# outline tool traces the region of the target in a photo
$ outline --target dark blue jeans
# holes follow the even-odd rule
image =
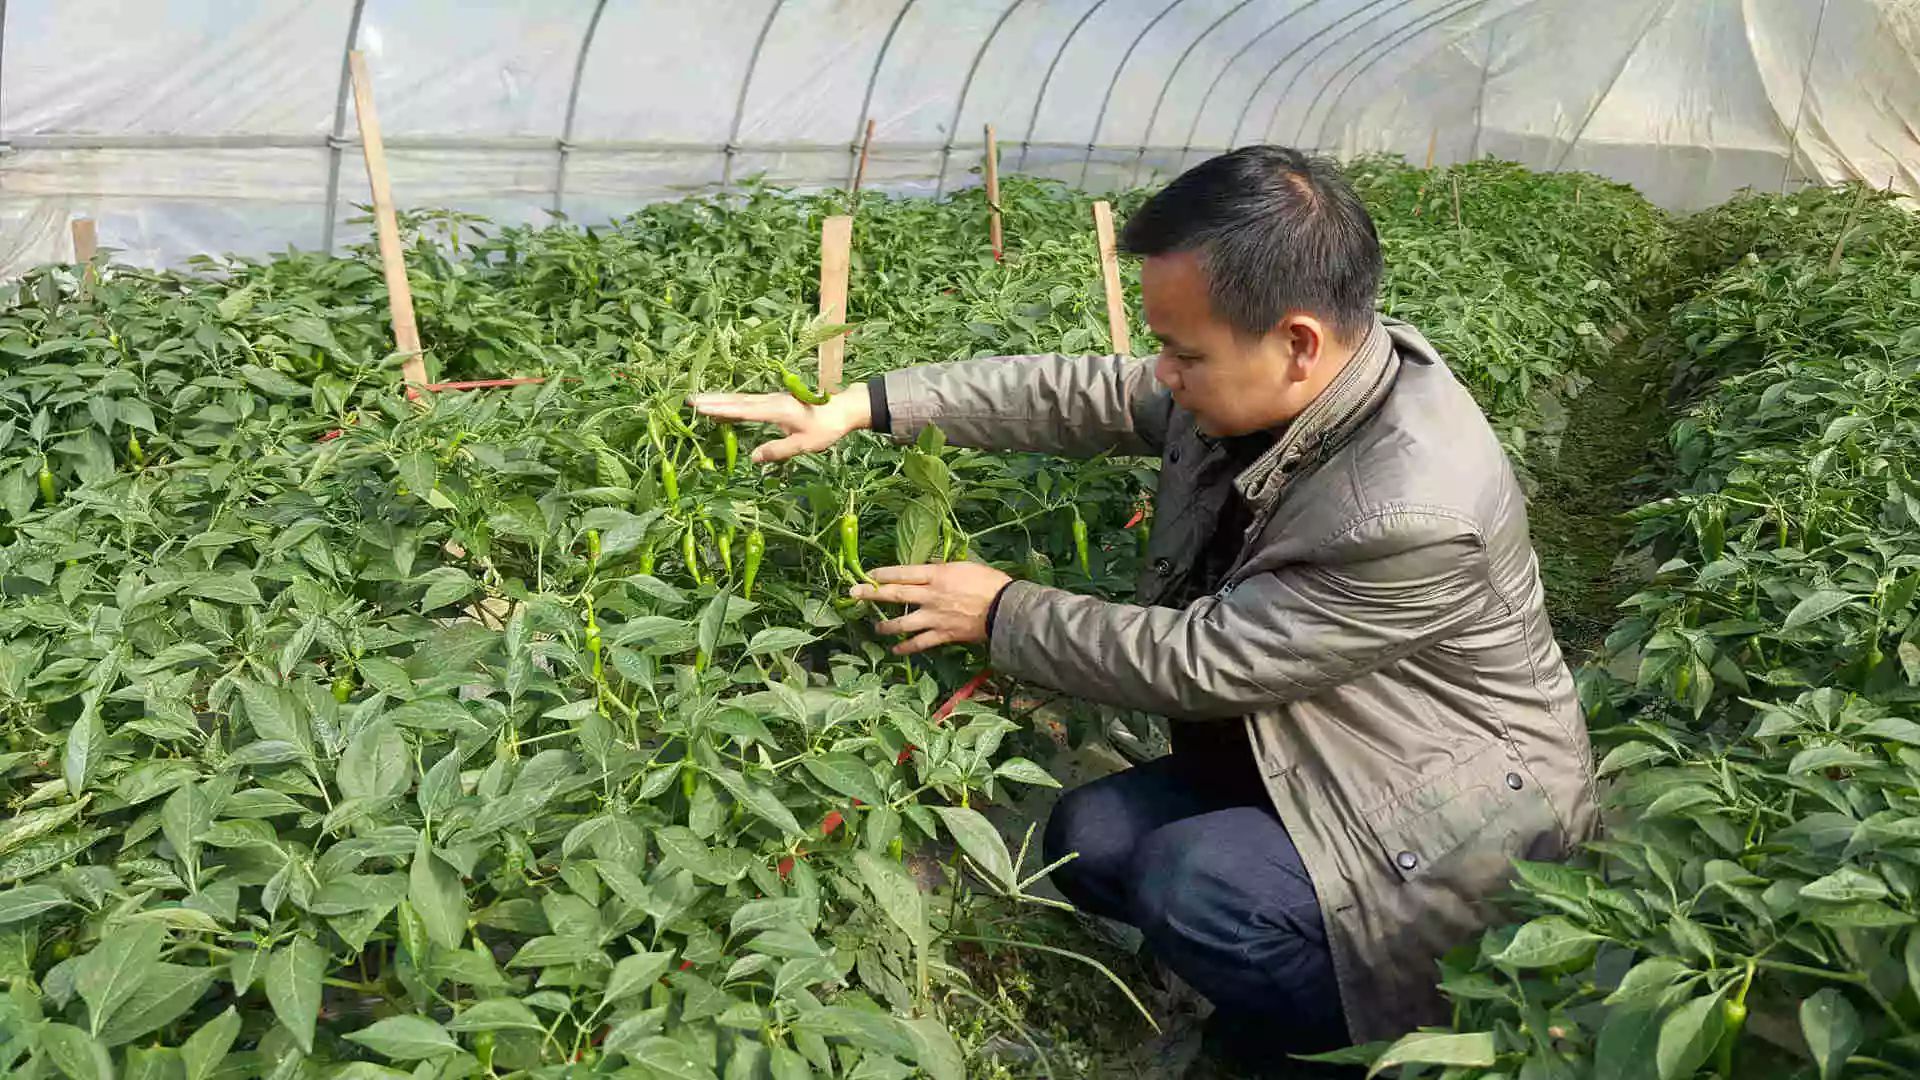
[[[1244,770],[1223,766],[1217,758],[1174,754],[1077,788],[1063,797],[1048,821],[1043,843],[1048,861],[1078,853],[1051,878],[1079,909],[1137,926],[1158,959],[1215,1005],[1211,1033],[1233,1057],[1312,1053],[1348,1045],[1339,990],[1315,891],[1290,836],[1272,808],[1249,760]]]

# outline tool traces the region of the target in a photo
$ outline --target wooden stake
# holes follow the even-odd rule
[[[987,198],[990,210],[990,239],[993,256],[996,262],[1001,261],[1003,256],[1003,240],[997,160],[997,144],[994,126],[988,123],[985,127],[985,181]]]
[[[354,49],[349,56],[356,116],[362,137],[363,152],[374,204],[378,245],[388,290],[396,351],[403,356],[403,379],[408,397],[416,400],[427,378],[398,228],[381,131],[373,99],[373,88],[363,53]]]
[[[1853,225],[1856,215],[1861,208],[1865,197],[1866,187],[1862,184],[1857,187],[1856,196],[1843,219],[1842,226],[1833,246],[1826,268],[1829,274],[1836,273],[1842,260],[1847,235]]]
[[[85,266],[82,276],[83,284],[90,284],[96,280],[96,274],[92,261],[97,251],[96,222],[90,218],[74,218],[70,224],[74,253],[74,262]]]
[[[1458,229],[1461,225],[1460,196],[1458,179],[1456,175],[1450,177],[1452,193],[1452,204],[1454,223]]]
[[[1102,199],[1092,205],[1106,298],[1111,347],[1116,355],[1129,356],[1131,352],[1128,318],[1121,285],[1110,204]]]
[[[848,216],[833,216],[825,219],[822,230],[820,276],[820,315],[826,323],[845,323],[850,255],[852,217]],[[842,375],[845,335],[839,335],[820,344],[818,350],[818,383],[821,392],[830,394],[838,391]]]
[[[1431,130],[1429,145],[1426,156],[1425,168],[1431,171],[1435,159],[1437,144],[1437,127]]]
[[[876,127],[876,121],[870,117],[867,122],[859,153],[858,162],[851,193],[851,203],[857,208],[868,160],[870,150]]]

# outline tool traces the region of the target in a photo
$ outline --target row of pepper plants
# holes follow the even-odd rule
[[[965,649],[904,662],[869,629],[876,612],[838,598],[874,562],[974,557],[1072,589],[1121,594],[1135,569],[1151,465],[1114,459],[1074,464],[867,439],[772,470],[747,465],[738,433],[695,420],[681,402],[702,388],[775,389],[810,361],[816,228],[845,198],[747,191],[655,206],[606,227],[501,227],[448,212],[409,216],[409,258],[436,378],[546,375],[546,383],[407,403],[397,392],[374,255],[203,259],[187,273],[45,267],[12,284],[0,324],[0,796],[0,1072],[28,1078],[725,1077],[955,1077],[983,1070],[980,1020],[1027,1038],[960,961],[959,946],[1018,950],[1017,906],[1044,869],[977,812],[1016,785],[1053,784],[1009,696],[958,701],[985,658]],[[1388,305],[1426,324],[1520,449],[1551,399],[1570,399],[1605,333],[1529,339],[1552,308],[1610,328],[1628,313],[1633,264],[1607,224],[1645,204],[1596,180],[1578,228],[1528,236],[1555,194],[1505,166],[1459,170],[1469,220],[1436,219],[1432,174],[1374,161],[1357,167],[1391,252],[1427,253],[1394,272]],[[863,200],[855,236],[853,374],[975,354],[1102,349],[1105,324],[1084,195],[1016,178],[1001,193],[1015,252],[999,264],[981,251],[982,200]],[[1553,273],[1581,282],[1578,300],[1497,288]]]
[[[1920,1064],[1920,541],[1920,222],[1886,195],[1852,187],[1742,198],[1680,224],[1673,262],[1681,294],[1657,343],[1683,402],[1651,479],[1661,494],[1635,510],[1631,557],[1648,571],[1597,661],[1580,674],[1608,806],[1604,834],[1575,865],[1519,864],[1515,906],[1524,920],[1492,931],[1445,963],[1441,985],[1455,1004],[1454,1026],[1347,1055],[1400,1076],[1586,1078],[1609,1080],[1758,1077],[1912,1076]]]

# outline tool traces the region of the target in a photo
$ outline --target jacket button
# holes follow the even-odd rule
[[[1516,772],[1511,772],[1506,774],[1505,781],[1507,786],[1514,791],[1518,791],[1522,789],[1523,785],[1522,777]]]
[[[1168,454],[1168,462],[1176,464],[1180,461],[1180,450],[1177,446],[1169,449]]]
[[[1403,871],[1413,871],[1418,865],[1418,857],[1412,851],[1401,851],[1396,857],[1395,862]]]
[[[1162,557],[1155,560],[1153,564],[1153,568],[1156,574],[1162,577],[1166,577],[1170,575],[1172,571],[1172,565],[1170,559]]]

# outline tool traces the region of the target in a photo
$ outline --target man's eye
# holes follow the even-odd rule
[[[1184,363],[1197,363],[1203,360],[1202,356],[1196,354],[1184,353],[1176,353],[1175,358]]]

